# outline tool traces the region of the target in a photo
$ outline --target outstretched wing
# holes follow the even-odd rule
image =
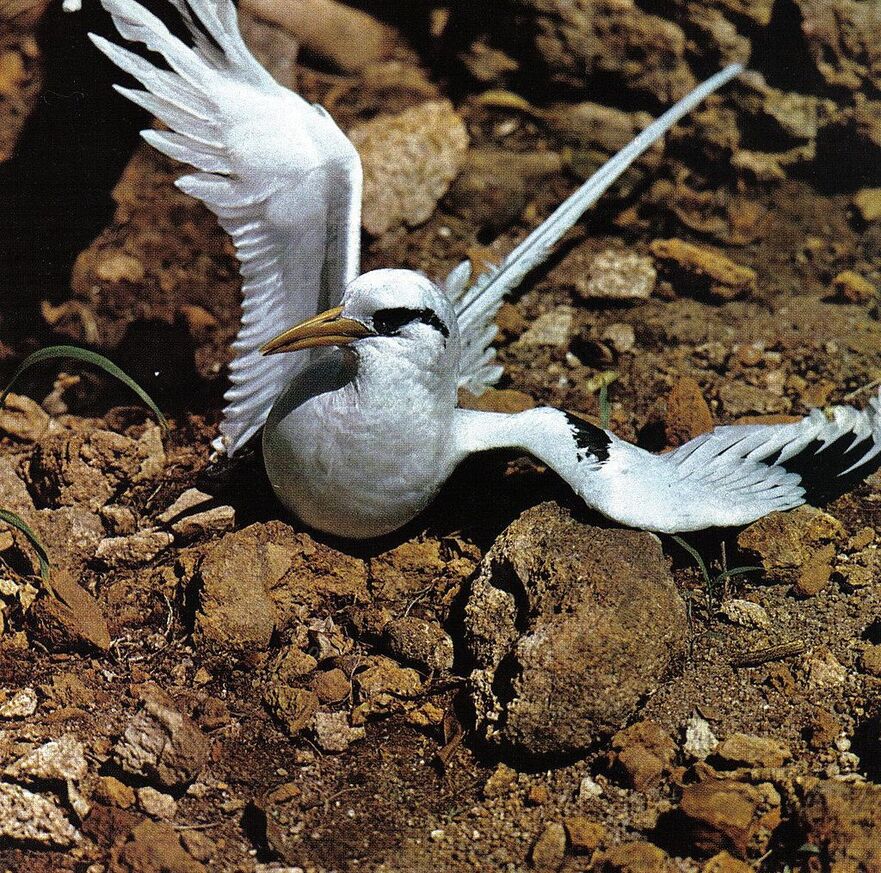
[[[828,416],[817,409],[798,423],[779,425],[739,425],[719,427],[666,454],[654,455],[593,425],[558,410],[543,408],[514,415],[492,414],[459,410],[457,438],[461,455],[488,448],[517,447],[526,450],[554,469],[590,507],[617,521],[633,527],[667,533],[746,524],[770,512],[793,508],[814,495],[827,500],[881,465],[881,393],[862,412],[851,407],[833,407]]]
[[[739,74],[743,68],[740,64],[732,64],[710,78],[664,113],[607,162],[516,247],[499,265],[482,274],[469,287],[470,263],[466,261],[458,265],[446,279],[445,290],[453,302],[457,316],[462,346],[459,385],[478,395],[500,378],[503,368],[495,363],[495,350],[490,346],[496,335],[495,317],[506,294],[518,286],[527,273],[545,260],[556,243],[600,197],[627,168],[683,117],[714,91]]]
[[[243,281],[243,317],[230,370],[231,385],[221,428],[223,446],[231,456],[262,426],[275,399],[307,359],[301,353],[265,358],[258,348],[277,334],[279,325],[293,324],[338,302],[346,285],[359,273],[361,166],[357,152],[327,113],[276,83],[243,44],[232,0],[173,0],[192,34],[192,49],[170,33],[164,23],[134,0],[101,0],[124,39],[141,42],[164,58],[170,69],[160,69],[139,56],[93,34],[90,38],[111,60],[142,83],[146,90],[116,89],[165,123],[172,131],[144,130],[142,136],[162,153],[195,167],[199,172],[181,177],[176,184],[182,191],[203,201],[215,214],[235,244]]]

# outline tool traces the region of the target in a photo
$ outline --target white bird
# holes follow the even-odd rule
[[[669,533],[748,523],[772,511],[791,508],[805,502],[803,475],[791,469],[799,460],[808,470],[826,458],[834,472],[848,474],[881,453],[881,394],[864,411],[842,406],[789,425],[720,427],[666,454],[654,455],[570,414],[549,407],[500,415],[457,408],[459,386],[479,394],[499,378],[503,369],[494,362],[495,316],[504,297],[638,156],[697,104],[742,69],[734,64],[703,83],[620,151],[501,262],[469,285],[470,264],[459,264],[441,285],[412,270],[382,269],[359,275],[361,167],[357,151],[326,112],[276,83],[244,45],[231,0],[172,0],[192,33],[192,48],[173,36],[159,19],[133,0],[101,0],[124,38],[142,43],[165,58],[166,70],[100,37],[90,37],[109,58],[140,81],[147,91],[116,88],[169,126],[172,132],[145,130],[142,136],[162,153],[198,168],[175,183],[180,189],[205,202],[234,240],[243,278],[243,316],[221,430],[223,448],[231,456],[263,427],[263,453],[267,474],[281,503],[313,528],[351,538],[374,537],[397,529],[426,508],[458,464],[472,453],[509,446],[530,453],[558,473],[590,507],[625,525]]]

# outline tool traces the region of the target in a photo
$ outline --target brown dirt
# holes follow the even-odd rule
[[[492,455],[468,462],[422,519],[380,542],[351,544],[316,535],[280,513],[254,459],[222,480],[204,478],[239,309],[233,249],[208,212],[172,188],[173,164],[139,146],[112,187],[114,206],[73,252],[45,240],[45,264],[23,272],[13,256],[0,269],[18,290],[15,307],[0,313],[0,375],[7,376],[24,353],[48,341],[75,341],[111,354],[153,393],[174,418],[162,450],[147,414],[101,377],[72,367],[66,380],[39,372],[18,388],[43,407],[20,401],[0,416],[0,506],[16,510],[42,534],[60,575],[50,591],[23,536],[0,529],[0,767],[68,734],[81,745],[87,771],[75,781],[13,769],[0,779],[48,799],[82,834],[74,848],[20,839],[0,825],[0,868],[18,871],[521,870],[877,870],[881,828],[873,800],[881,780],[881,711],[879,699],[881,480],[869,480],[825,509],[838,522],[795,514],[743,534],[710,532],[692,539],[712,568],[760,562],[765,572],[727,578],[710,591],[687,555],[669,539],[662,544],[689,617],[684,656],[640,703],[625,732],[601,736],[576,754],[535,760],[529,749],[500,747],[482,741],[468,695],[465,605],[483,557],[515,517],[546,499],[564,504],[580,523],[598,524],[548,472],[527,460]],[[658,451],[716,423],[787,416],[847,399],[862,405],[881,373],[881,327],[873,290],[881,286],[881,223],[873,209],[881,146],[877,17],[866,2],[528,2],[408,12],[366,2],[397,34],[390,56],[344,76],[307,51],[296,68],[300,91],[327,106],[345,129],[440,98],[449,98],[471,139],[459,177],[426,222],[365,238],[364,268],[403,264],[439,277],[465,256],[486,262],[506,252],[608,154],[609,143],[726,59],[749,55],[757,73],[713,99],[627,175],[499,314],[504,393],[479,401],[504,410],[545,402],[596,418],[598,378],[611,372],[612,429]],[[46,32],[24,18],[0,39],[0,159],[10,156],[40,87]],[[621,262],[607,250],[636,252],[642,297],[608,301],[585,291],[590,269]],[[129,143],[136,121],[85,80],[77,86]],[[263,56],[277,62],[292,43],[261,30]],[[0,253],[19,245],[14,216],[0,222]],[[531,109],[479,95],[491,87],[525,95]],[[211,494],[176,514],[165,510],[195,486]],[[694,731],[709,731],[723,745],[695,753]]]

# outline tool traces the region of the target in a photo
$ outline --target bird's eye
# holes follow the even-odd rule
[[[373,317],[373,325],[378,334],[386,336],[395,336],[405,325],[415,322],[419,322],[431,326],[440,332],[444,338],[449,337],[449,328],[431,308],[417,309],[399,307],[377,310]]]

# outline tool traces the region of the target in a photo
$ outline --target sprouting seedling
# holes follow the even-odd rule
[[[703,577],[708,611],[711,615],[715,605],[717,588],[728,579],[751,572],[761,572],[763,568],[756,566],[742,566],[731,568],[725,568],[716,575],[712,576],[700,552],[679,535],[673,535],[670,537],[694,559]]]
[[[611,406],[608,397],[608,382],[604,382],[600,387],[598,399],[600,414],[600,425],[604,430],[609,428],[611,413]]]
[[[0,520],[23,533],[34,549],[38,558],[41,578],[47,583],[50,575],[50,562],[45,548],[39,537],[27,523],[17,514],[11,511],[0,508]]]
[[[157,405],[147,392],[133,379],[109,359],[99,354],[75,346],[59,345],[41,349],[28,356],[17,369],[0,397],[0,409],[5,404],[6,398],[22,375],[36,365],[48,360],[65,359],[72,359],[98,367],[121,382],[133,391],[139,398],[156,416],[163,430],[167,431],[169,426],[167,420]]]

